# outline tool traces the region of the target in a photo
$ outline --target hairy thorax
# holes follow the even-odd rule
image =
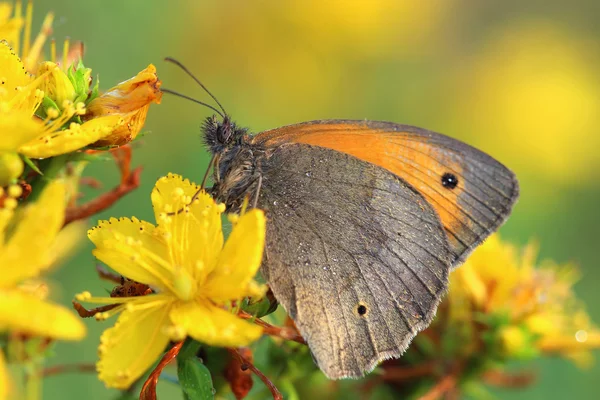
[[[247,144],[243,143],[231,147],[221,153],[216,162],[214,170],[214,178],[215,184],[212,190],[212,194],[219,202],[223,202],[227,207],[227,212],[236,212],[240,209],[246,196],[251,203],[258,187],[258,183],[261,172],[261,161],[265,156],[264,151],[254,148]]]

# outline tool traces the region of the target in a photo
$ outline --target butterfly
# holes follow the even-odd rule
[[[506,220],[519,195],[519,185],[514,173],[490,156],[458,140],[420,128],[388,122],[360,120],[318,120],[278,128],[254,135],[235,124],[215,97],[181,63],[169,58],[195,79],[218,104],[219,109],[168,90],[164,90],[207,106],[218,114],[205,119],[202,129],[204,140],[212,156],[209,168],[213,169],[214,185],[210,191],[217,201],[223,202],[231,212],[239,211],[246,198],[252,199],[253,205],[263,210],[267,218],[266,242],[261,272],[278,301],[293,320],[309,346],[316,364],[331,379],[362,377],[385,359],[400,357],[417,333],[429,326],[448,287],[449,273]]]

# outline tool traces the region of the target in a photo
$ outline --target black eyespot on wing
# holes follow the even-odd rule
[[[458,179],[454,174],[450,173],[445,173],[442,177],[441,182],[444,187],[448,189],[454,189],[458,184]]]
[[[368,310],[366,306],[362,304],[359,304],[357,307],[357,311],[358,315],[362,316],[366,315],[366,314]]]

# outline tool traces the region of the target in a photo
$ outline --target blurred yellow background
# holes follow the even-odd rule
[[[34,31],[48,10],[56,13],[54,36],[59,43],[66,37],[86,43],[85,65],[99,75],[101,88],[105,90],[154,62],[164,86],[208,102],[208,98],[182,71],[162,60],[167,55],[181,60],[210,88],[236,121],[254,132],[306,120],[334,118],[383,120],[419,126],[458,138],[491,154],[515,171],[520,179],[522,194],[513,214],[501,231],[505,239],[524,245],[531,237],[539,240],[542,257],[579,263],[584,279],[575,287],[594,320],[600,323],[600,271],[597,253],[600,235],[600,184],[597,178],[600,165],[600,24],[600,7],[595,0],[579,0],[576,5],[556,0],[510,1],[318,1],[286,2],[215,0],[155,0],[35,1]],[[160,106],[151,106],[145,130],[149,132],[136,146],[133,165],[144,165],[142,187],[97,218],[134,215],[151,221],[150,189],[158,177],[174,171],[199,182],[208,163],[207,154],[201,143],[199,126],[210,110],[166,94]],[[525,390],[496,391],[497,398],[518,399],[547,398],[595,398],[600,366],[582,372],[566,361],[546,360],[532,367],[539,371],[539,383]],[[87,239],[76,256],[53,274],[55,298],[68,305],[74,293],[86,290],[98,293],[111,285],[97,280]],[[86,391],[88,400],[115,398],[116,392],[105,390],[93,374],[52,376],[45,384],[45,399],[69,399],[70,393]],[[50,364],[95,361],[99,333],[108,324],[89,321],[90,335],[82,344],[60,343]],[[99,176],[108,189],[118,181],[117,169],[109,163],[95,163],[87,171],[87,175]],[[158,392],[170,399],[177,392],[164,383]]]

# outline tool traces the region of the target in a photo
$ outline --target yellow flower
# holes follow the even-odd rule
[[[473,312],[485,315],[506,318],[508,324],[502,327],[499,335],[501,344],[510,356],[523,352],[525,345],[531,345],[542,353],[563,355],[575,361],[581,366],[587,366],[591,360],[590,349],[600,348],[600,330],[591,323],[582,305],[571,289],[578,276],[575,269],[570,265],[560,267],[549,263],[541,267],[535,266],[537,249],[531,245],[526,247],[520,257],[516,248],[500,240],[498,236],[494,235],[475,251],[467,261],[451,275],[451,281],[449,299],[455,315],[459,315],[465,319],[474,319]]]
[[[56,253],[52,250],[56,237],[63,224],[65,208],[65,186],[59,182],[53,182],[48,185],[37,202],[26,207],[19,213],[15,214],[14,210],[7,208],[0,208],[0,332],[11,331],[35,336],[69,340],[77,340],[83,338],[86,332],[85,327],[75,315],[64,307],[46,302],[39,290],[39,285],[28,285],[27,281],[35,278],[55,261]],[[4,356],[0,353],[0,388],[6,388],[8,384],[3,360]]]
[[[165,349],[170,340],[178,341],[188,336],[210,345],[235,347],[247,345],[261,336],[261,328],[239,318],[226,308],[232,301],[263,294],[263,289],[253,279],[260,265],[265,238],[265,217],[261,210],[252,210],[241,216],[235,224],[231,234],[224,246],[221,225],[221,216],[225,206],[216,204],[208,194],[202,193],[192,204],[188,206],[198,186],[177,175],[170,174],[158,180],[151,196],[157,225],[135,219],[120,218],[103,221],[88,232],[88,236],[96,246],[92,254],[126,278],[151,286],[155,293],[144,296],[115,298],[107,297],[94,298],[87,292],[77,295],[78,300],[101,304],[119,304],[113,310],[96,315],[97,319],[103,319],[120,312],[116,325],[103,333],[99,349],[100,359],[97,365],[99,377],[109,387],[126,388],[146,371]],[[177,215],[168,215],[182,209]]]
[[[65,83],[69,81],[64,72],[53,63],[44,63],[37,77],[33,77],[26,72],[23,63],[6,42],[0,42],[0,68],[2,72],[0,90],[0,153],[19,153],[32,158],[46,158],[75,151],[92,143],[110,134],[126,122],[120,115],[109,115],[92,119],[82,124],[71,122],[67,130],[62,128],[74,115],[85,113],[84,103],[74,104],[67,99],[69,88]],[[43,82],[45,91],[62,96],[62,111],[56,110],[51,111],[45,121],[38,120],[33,114],[40,104],[45,93],[39,89]],[[21,174],[23,167],[20,162],[20,168],[11,167],[12,180]],[[14,157],[9,160],[14,163]]]
[[[109,135],[96,142],[94,146],[109,146],[126,144],[134,139],[143,127],[149,107],[152,102],[159,104],[163,93],[159,90],[161,83],[156,74],[156,69],[152,64],[134,77],[117,85],[89,103],[84,119],[96,118],[106,116],[121,116],[124,122]]]

